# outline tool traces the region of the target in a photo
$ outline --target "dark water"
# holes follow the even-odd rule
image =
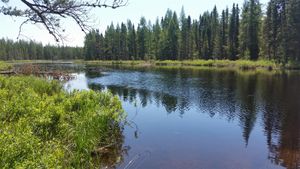
[[[121,98],[124,109],[127,113],[130,124],[124,128],[123,150],[113,158],[119,164],[109,166],[114,168],[169,169],[259,169],[271,169],[284,168],[293,169],[300,168],[300,76],[298,72],[280,73],[261,73],[218,70],[192,69],[141,69],[90,67],[86,67],[86,70],[76,74],[77,78],[67,83],[68,89],[80,89],[109,90]]]

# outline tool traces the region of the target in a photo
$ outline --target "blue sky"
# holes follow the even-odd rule
[[[218,11],[221,12],[221,10],[226,8],[227,5],[230,9],[233,3],[238,3],[242,7],[244,0],[175,0],[129,0],[128,5],[124,7],[115,9],[92,9],[91,14],[92,21],[91,26],[102,31],[112,22],[116,23],[125,22],[129,19],[137,25],[141,16],[145,16],[147,20],[151,20],[153,23],[157,17],[163,17],[168,8],[175,11],[179,14],[183,5],[185,10],[186,15],[191,15],[191,17],[195,19],[199,17],[199,15],[208,10],[211,11],[215,4],[217,5]],[[56,44],[52,36],[49,35],[42,25],[32,25],[28,24],[23,27],[21,39],[31,39],[40,42],[44,44]],[[0,14],[0,19],[1,23],[0,30],[0,38],[7,38],[11,39],[16,40],[19,30],[19,26],[23,19],[14,17],[10,17]],[[65,45],[74,46],[83,46],[83,42],[85,34],[79,29],[77,25],[69,20],[64,20],[64,26],[66,29],[66,33],[64,34],[67,38],[64,42]],[[20,1],[11,1],[11,4],[20,5]],[[269,0],[261,0],[261,4],[266,4]]]

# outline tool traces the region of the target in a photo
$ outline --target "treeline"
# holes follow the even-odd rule
[[[115,25],[112,23],[103,34],[96,30],[92,31],[86,35],[84,45],[84,58],[87,60],[146,60],[150,59],[169,60],[204,59],[227,59],[231,60],[244,59],[256,60],[260,58],[268,59],[283,63],[290,61],[299,61],[300,57],[299,47],[300,43],[300,0],[272,0],[268,3],[266,15],[262,11],[262,4],[257,0],[248,0],[244,2],[242,9],[235,3],[230,9],[226,8],[219,13],[216,7],[210,12],[204,12],[198,19],[192,20],[190,16],[187,17],[183,8],[179,16],[175,12],[168,10],[163,18],[157,19],[154,24],[142,17],[137,27],[129,20],[125,23]]]
[[[73,47],[59,46],[55,46],[47,45],[43,46],[42,43],[38,43],[33,41],[29,41],[20,40],[16,42],[15,42],[11,40],[4,39],[0,39],[0,60],[64,60],[83,59],[83,51],[81,47]]]

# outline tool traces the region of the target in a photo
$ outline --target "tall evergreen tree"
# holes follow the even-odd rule
[[[158,17],[154,25],[153,26],[153,44],[152,42],[153,46],[154,54],[155,58],[159,56],[159,51],[160,47],[159,43],[161,31],[162,31],[161,28]]]
[[[219,29],[220,29],[219,16],[217,9],[217,7],[215,6],[211,14],[211,21],[212,37],[212,57],[215,59],[219,58],[221,54],[220,49],[221,51],[219,44],[220,39],[221,40],[219,35],[218,37]]]
[[[242,50],[244,56],[249,54],[250,59],[253,60],[257,60],[259,56],[260,50],[259,46],[260,44],[259,38],[259,34],[261,23],[261,19],[262,15],[261,6],[259,0],[248,0],[250,1],[245,1],[242,13],[241,30],[243,31],[241,34],[241,41],[242,45],[241,52]]]
[[[228,54],[227,51],[228,46],[227,42],[228,36],[228,18],[227,18],[225,10],[222,11],[222,12],[220,28],[219,33],[220,38],[219,42],[220,56],[219,58],[222,59],[226,59]]]
[[[300,60],[300,1],[298,0],[286,0],[288,1],[287,8],[287,19],[288,37],[288,43],[287,48],[288,46],[288,51],[287,55],[291,57],[291,60],[299,62]]]
[[[238,59],[238,54],[239,44],[238,40],[239,32],[239,10],[238,5],[233,4],[232,11],[232,12],[230,16],[229,32],[228,36],[229,48],[229,58],[230,60],[234,60]]]
[[[212,38],[211,21],[211,16],[209,12],[205,12],[201,18],[200,25],[200,34],[202,43],[202,47],[201,58],[204,59],[211,59],[212,53]]]
[[[84,49],[85,59],[88,60],[94,60],[96,58],[97,54],[97,49],[96,44],[97,46],[96,35],[99,33],[95,30],[91,30],[93,31],[89,32],[85,38],[84,45],[85,46]],[[51,53],[50,46],[46,46],[46,58],[49,59],[54,55]]]
[[[137,35],[137,43],[138,55],[139,59],[140,59],[144,60],[146,56],[147,50],[146,52],[147,46],[146,48],[147,29],[145,16],[144,18],[143,16],[140,20],[140,22],[138,26]]]
[[[129,59],[128,54],[127,36],[127,28],[125,24],[123,22],[121,25],[120,43],[120,58],[123,60],[127,60]]]
[[[187,54],[188,56],[188,26],[187,19],[185,13],[184,8],[182,7],[180,15],[180,42],[179,59],[182,60],[186,59],[188,58]]]
[[[128,55],[130,59],[135,60],[137,59],[137,48],[136,35],[136,31],[134,26],[130,20],[129,19],[127,23],[128,31],[128,44],[127,42],[128,50]]]

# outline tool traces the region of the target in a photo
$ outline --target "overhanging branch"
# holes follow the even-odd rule
[[[29,22],[33,22],[35,24],[40,24],[44,25],[47,30],[54,38],[57,42],[63,39],[62,35],[64,31],[61,27],[61,19],[70,18],[77,24],[84,33],[88,32],[89,29],[88,22],[90,18],[89,15],[89,11],[93,8],[102,8],[100,7],[111,8],[113,9],[127,5],[127,0],[111,0],[109,3],[108,0],[81,1],[75,0],[20,0],[29,8],[21,10],[16,7],[9,6],[9,0],[1,0],[6,6],[3,5],[0,9],[0,13],[7,15],[28,18],[20,25],[18,38],[21,33],[23,25]]]

